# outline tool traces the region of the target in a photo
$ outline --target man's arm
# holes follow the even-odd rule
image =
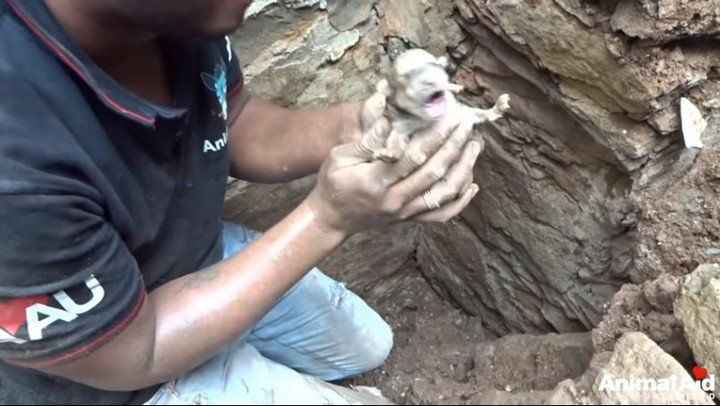
[[[347,235],[320,227],[308,205],[304,203],[283,220],[238,254],[203,270],[167,283],[149,294],[139,313],[131,324],[116,337],[87,356],[63,365],[50,367],[44,370],[104,390],[135,390],[170,380],[202,363],[253,325],[269,308],[274,302],[309,270],[343,241]]]
[[[114,338],[86,355],[63,364],[38,369],[104,390],[135,390],[173,379],[199,365],[252,326],[296,281],[352,233],[370,226],[382,226],[410,219],[426,221],[444,221],[456,215],[466,206],[477,191],[477,187],[466,187],[472,180],[472,169],[480,147],[475,141],[459,151],[470,133],[470,126],[447,125],[445,129],[433,129],[414,138],[408,149],[426,153],[430,157],[425,165],[405,158],[391,165],[376,161],[368,163],[368,151],[358,147],[368,140],[380,141],[390,125],[381,121],[360,142],[335,147],[321,170],[316,187],[308,198],[287,217],[238,254],[213,266],[163,285],[148,296],[136,318]],[[430,188],[438,188],[437,196],[448,194],[440,208],[430,211],[420,195]],[[437,183],[431,174],[439,168],[448,174],[445,182]]]
[[[361,103],[349,103],[326,109],[315,109],[295,110],[283,108],[250,96],[247,91],[242,90],[230,98],[228,123],[229,139],[228,145],[231,163],[231,175],[240,179],[261,183],[279,183],[294,180],[317,172],[320,166],[334,146],[358,138],[361,130]]]

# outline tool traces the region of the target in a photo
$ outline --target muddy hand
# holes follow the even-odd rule
[[[477,186],[472,184],[472,169],[482,146],[478,141],[467,142],[473,127],[469,124],[462,124],[456,119],[441,120],[431,128],[414,136],[402,158],[397,163],[384,163],[372,159],[372,149],[367,147],[385,141],[390,130],[390,123],[382,117],[367,131],[361,140],[334,148],[321,170],[316,186],[307,199],[317,219],[326,227],[349,235],[362,229],[388,225],[407,220],[434,221],[445,221],[459,214],[477,192]]]

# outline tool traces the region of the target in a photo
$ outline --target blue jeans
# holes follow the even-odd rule
[[[348,404],[348,398],[322,381],[344,379],[376,368],[384,362],[392,347],[392,331],[385,321],[361,299],[342,284],[333,280],[314,268],[281,298],[253,328],[217,355],[187,374],[164,385],[148,403],[153,404]],[[239,225],[226,223],[223,231],[224,257],[229,257],[240,251],[260,234]]]

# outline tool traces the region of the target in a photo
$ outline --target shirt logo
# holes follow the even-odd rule
[[[35,341],[43,339],[43,330],[50,325],[58,321],[70,322],[74,320],[80,315],[86,313],[97,306],[103,299],[106,293],[96,277],[92,276],[85,281],[85,285],[90,291],[92,296],[86,303],[78,304],[63,290],[53,294],[53,298],[59,303],[62,308],[49,306],[51,296],[45,295],[17,298],[0,303],[0,343],[8,343],[23,344],[28,341],[15,336],[23,324],[27,324],[27,333],[29,341]]]
[[[221,108],[220,116],[225,123],[227,120],[227,73],[224,65],[220,63],[215,65],[213,76],[205,72],[201,72],[201,76],[204,84],[210,91],[215,93],[219,104]],[[221,137],[215,140],[205,140],[203,144],[203,153],[214,152],[218,152],[226,146],[227,142],[227,132],[224,132]]]
[[[227,136],[227,132],[224,132],[221,137],[215,140],[216,141],[211,141],[206,139],[203,144],[203,153],[214,152],[218,152],[226,146],[228,137]]]
[[[226,70],[223,64],[219,63],[215,65],[213,76],[205,72],[201,72],[201,76],[204,84],[211,92],[214,92],[221,107],[221,117],[225,120],[227,120],[227,75]]]

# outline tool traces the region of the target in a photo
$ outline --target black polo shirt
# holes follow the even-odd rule
[[[81,357],[113,337],[133,320],[149,290],[211,264],[221,259],[220,214],[229,166],[227,154],[227,97],[242,88],[242,75],[227,38],[162,41],[171,68],[173,106],[159,106],[130,93],[102,71],[64,31],[41,0],[0,0],[0,360],[0,403],[123,403],[143,401],[149,393],[103,392],[25,367],[51,365]]]

